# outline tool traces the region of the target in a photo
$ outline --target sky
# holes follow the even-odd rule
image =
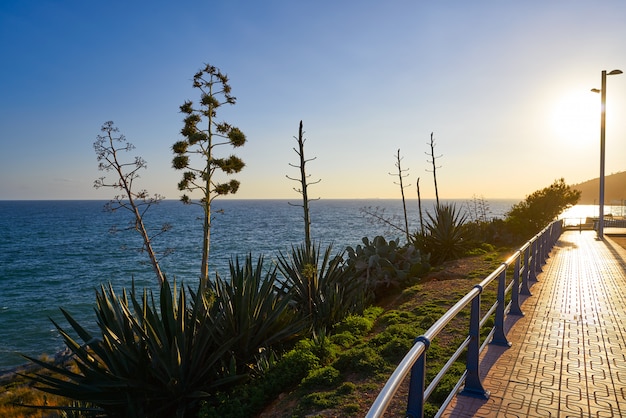
[[[562,177],[571,185],[598,177],[600,157],[600,95],[589,91],[601,87],[601,70],[626,69],[626,1],[373,1],[367,0],[165,1],[3,0],[0,6],[0,199],[111,199],[116,193],[110,189],[94,189],[93,180],[108,174],[99,171],[93,145],[103,123],[111,120],[136,148],[132,153],[148,161],[137,186],[174,200],[181,196],[176,187],[182,174],[171,167],[172,144],[181,139],[182,117],[178,107],[187,100],[198,101],[199,91],[192,87],[192,76],[207,63],[227,74],[237,104],[221,109],[218,118],[242,129],[249,141],[239,149],[217,148],[218,156],[239,155],[247,167],[234,177],[242,183],[235,199],[300,198],[287,176],[298,177],[296,139],[300,120],[304,123],[306,167],[311,181],[322,180],[308,189],[311,199],[400,198],[395,163],[400,149],[406,198],[416,198],[418,180],[422,199],[435,197],[429,140],[434,134],[438,189],[440,198],[522,198]],[[606,173],[626,171],[626,74],[607,77],[606,133]]]

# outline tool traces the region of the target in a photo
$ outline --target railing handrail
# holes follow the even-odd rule
[[[468,349],[465,372],[455,387],[454,392],[464,383],[468,395],[488,397],[489,393],[483,388],[478,375],[478,356],[489,340],[491,344],[510,345],[504,333],[504,321],[507,309],[513,314],[522,314],[518,302],[518,293],[529,294],[528,280],[536,280],[536,275],[562,231],[562,220],[557,220],[549,225],[525,243],[510,257],[459,300],[445,313],[423,334],[415,339],[415,343],[396,368],[375,400],[367,414],[367,418],[381,417],[386,410],[406,376],[411,372],[411,383],[407,411],[407,417],[423,417],[423,405],[443,376],[460,355],[463,350]],[[425,355],[433,339],[437,337],[456,316],[468,306],[472,307],[468,336],[459,346],[455,352],[433,380],[425,388]],[[480,315],[480,302],[483,289],[498,278],[498,294],[496,300],[482,318]],[[482,346],[479,344],[480,330],[486,321],[495,311],[496,319],[488,338]],[[506,282],[506,271],[511,266],[515,266],[514,276],[509,286]],[[452,392],[441,407],[441,411],[452,400]],[[506,304],[506,296],[511,291],[511,303]]]

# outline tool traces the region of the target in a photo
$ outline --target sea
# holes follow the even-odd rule
[[[23,356],[53,355],[64,348],[63,340],[51,320],[70,330],[59,308],[63,308],[87,329],[95,333],[95,292],[100,286],[111,284],[116,293],[130,288],[134,280],[136,288],[158,290],[157,280],[146,253],[141,251],[142,243],[140,235],[132,227],[132,214],[123,210],[112,212],[104,210],[106,201],[0,201],[0,372],[27,363]],[[256,259],[262,256],[267,266],[274,262],[281,252],[285,254],[304,241],[303,209],[299,200],[248,200],[218,199],[214,201],[210,254],[210,274],[228,278],[229,261],[251,255]],[[334,253],[341,253],[346,247],[361,244],[363,237],[373,238],[377,235],[406,242],[403,233],[388,224],[403,225],[402,201],[393,199],[353,200],[321,200],[310,201],[312,239],[324,249],[332,244]],[[144,215],[144,221],[155,236],[152,244],[161,255],[160,264],[168,279],[196,289],[199,278],[202,242],[202,209],[196,205],[186,205],[174,200],[166,200],[149,208]],[[491,218],[503,217],[518,200],[487,200],[481,199],[445,201],[467,212],[470,218],[486,215]],[[417,231],[419,224],[418,200],[406,200],[410,230]],[[435,200],[422,200],[422,211],[427,212],[434,208]],[[159,234],[164,225],[169,225],[166,232]],[[584,211],[579,211],[575,216],[583,216]]]

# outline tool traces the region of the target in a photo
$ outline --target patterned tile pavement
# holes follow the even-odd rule
[[[524,316],[508,316],[507,321],[507,337],[512,344],[510,348],[489,345],[483,353],[481,364],[481,377],[484,388],[491,393],[487,400],[457,395],[441,417],[626,417],[626,251],[608,238],[598,242],[594,231],[565,231],[552,251],[537,281],[531,287],[532,296],[521,298]]]

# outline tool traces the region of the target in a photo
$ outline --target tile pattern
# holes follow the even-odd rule
[[[626,417],[626,252],[608,238],[604,241],[596,241],[594,231],[566,231],[560,238],[531,291],[534,295],[521,298],[524,316],[507,316],[507,337],[513,346],[508,348],[489,345],[482,354],[481,377],[484,388],[490,392],[489,398],[484,400],[458,395],[443,413],[443,417]]]

